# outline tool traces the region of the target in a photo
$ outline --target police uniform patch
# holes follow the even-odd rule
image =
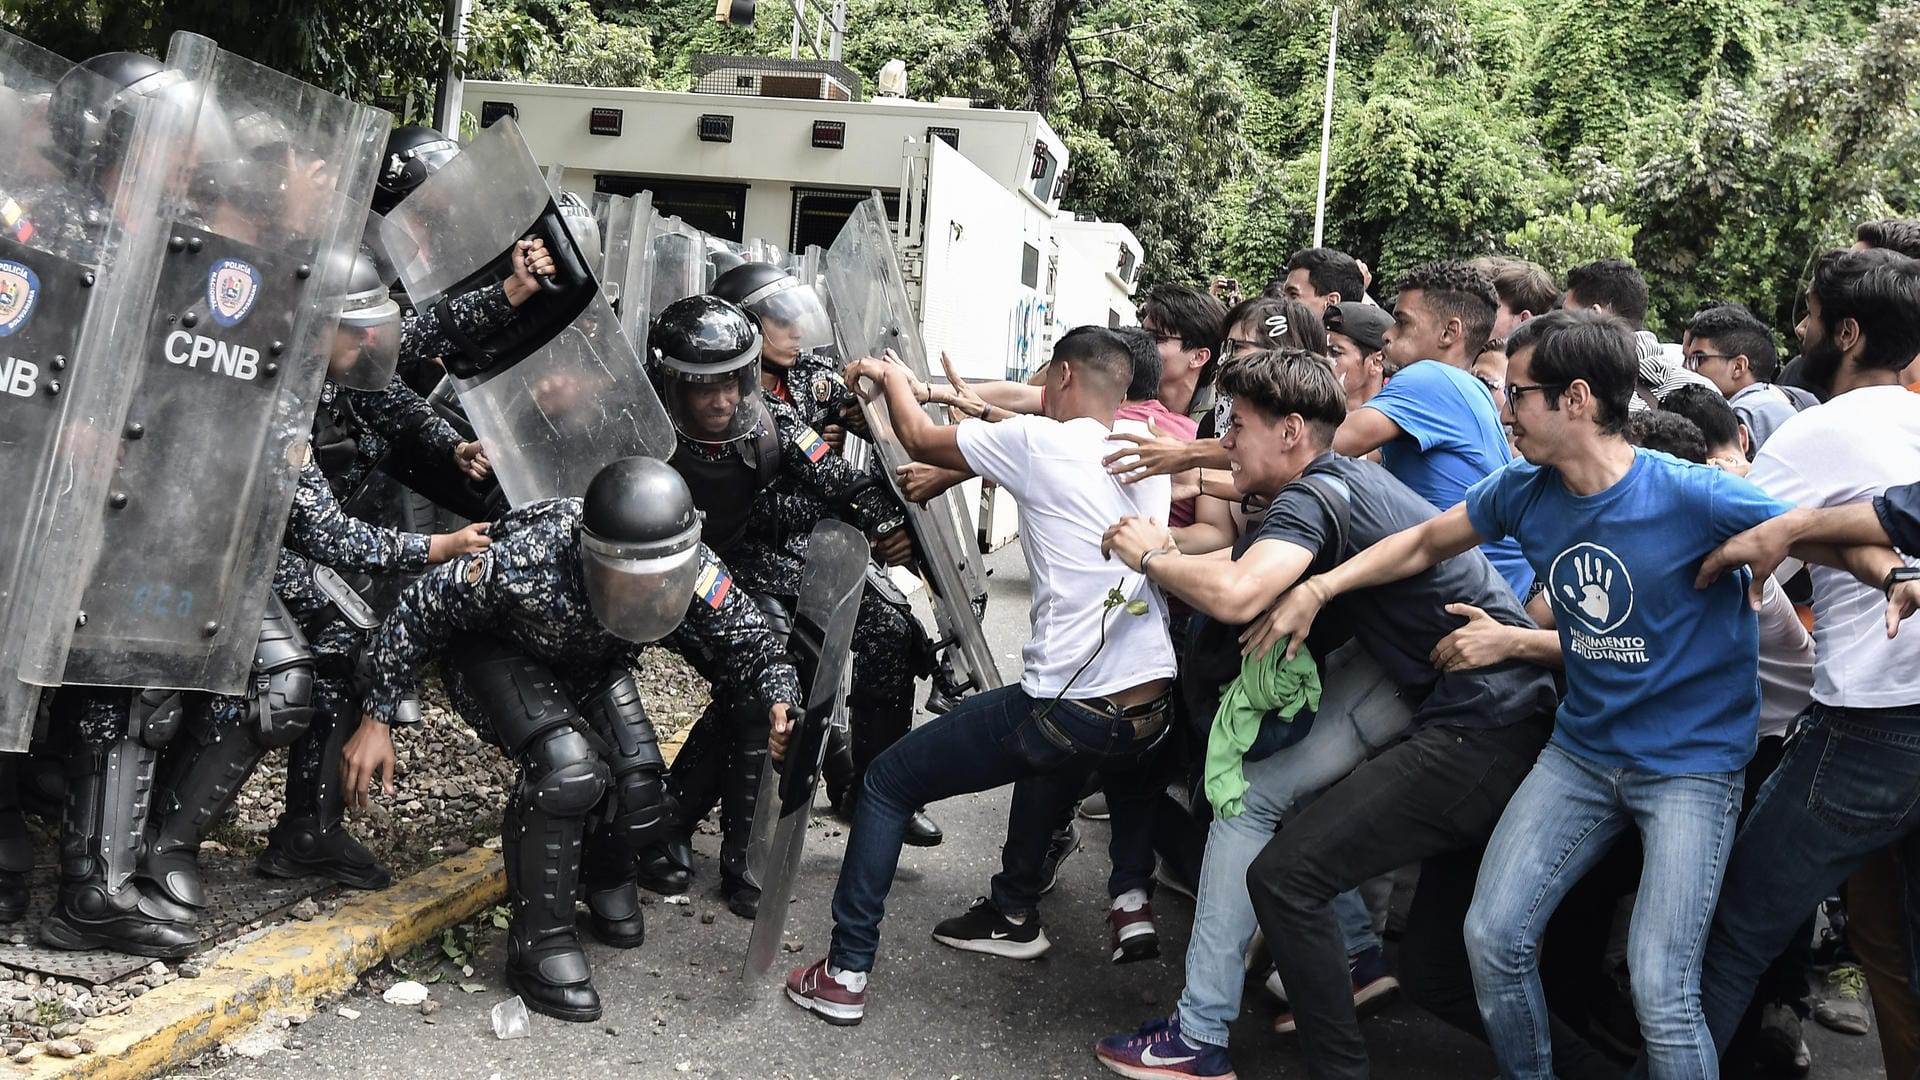
[[[824,404],[831,400],[834,392],[833,382],[837,381],[830,376],[823,374],[815,378],[812,384],[812,393],[816,402]]]
[[[26,323],[35,305],[39,290],[39,281],[33,270],[23,264],[10,260],[0,260],[0,337],[10,336]]]
[[[466,584],[470,586],[477,586],[485,576],[487,556],[483,554],[476,554],[467,560],[464,568],[463,577]]]
[[[824,458],[831,448],[818,433],[810,427],[802,425],[797,431],[794,438],[795,444],[811,462],[817,463]]]
[[[222,259],[215,263],[208,276],[207,289],[207,300],[210,313],[217,324],[223,327],[233,327],[243,321],[249,314],[260,293],[261,274],[252,265],[237,259]]]
[[[715,610],[721,608],[731,588],[731,577],[719,563],[709,559],[704,561],[695,581],[694,594]]]

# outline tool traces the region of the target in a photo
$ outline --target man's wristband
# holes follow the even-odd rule
[[[1881,587],[1883,592],[1890,598],[1892,590],[1896,585],[1907,581],[1920,580],[1920,567],[1907,566],[1903,565],[1890,569],[1883,579]]]

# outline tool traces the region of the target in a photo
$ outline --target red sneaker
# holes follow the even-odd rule
[[[824,957],[808,967],[792,971],[786,982],[786,993],[795,1004],[818,1015],[828,1023],[841,1026],[857,1025],[862,1019],[867,996],[865,990],[852,991],[826,973],[827,961]]]
[[[1159,944],[1149,902],[1142,901],[1136,906],[1112,908],[1107,915],[1112,941],[1112,962],[1118,964],[1153,958],[1159,956]]]

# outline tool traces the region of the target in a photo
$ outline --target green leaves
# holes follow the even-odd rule
[[[1134,600],[1127,603],[1125,606],[1127,613],[1132,616],[1143,616],[1148,614],[1150,610],[1150,606],[1146,600]]]

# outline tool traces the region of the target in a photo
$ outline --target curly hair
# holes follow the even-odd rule
[[[1456,261],[1437,261],[1416,266],[1402,274],[1396,281],[1396,295],[1402,295],[1411,290],[1420,291],[1427,308],[1443,320],[1456,318],[1460,321],[1463,338],[1469,342],[1485,342],[1491,335],[1499,307],[1499,297],[1492,283],[1485,274],[1468,264]]]

